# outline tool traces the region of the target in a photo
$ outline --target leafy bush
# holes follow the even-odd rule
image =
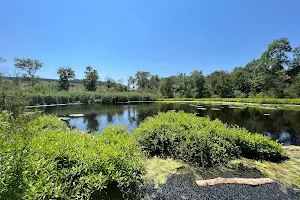
[[[194,115],[181,112],[168,112],[166,113],[160,113],[156,116],[148,118],[134,130],[134,134],[138,142],[146,152],[147,152],[151,155],[157,155],[182,159],[185,161],[194,163],[203,166],[209,166],[225,162],[231,158],[243,156],[246,157],[272,160],[281,157],[283,150],[279,143],[259,134],[252,134],[245,129],[234,126],[230,127],[218,120],[211,121],[209,118],[200,118]]]
[[[94,195],[102,199],[109,194],[108,191],[113,187],[114,193],[118,193],[125,198],[129,198],[134,192],[135,186],[141,181],[141,177],[144,173],[144,157],[131,134],[122,126],[108,127],[99,135],[93,136],[73,130],[68,130],[65,124],[54,117],[50,116],[40,116],[35,119],[25,123],[25,119],[21,119],[17,122],[10,121],[10,115],[3,112],[0,116],[0,134],[1,138],[0,159],[0,199],[87,199]],[[15,124],[23,124],[18,126]]]
[[[13,115],[17,116],[18,115],[24,112],[25,108],[25,107],[28,103],[28,100],[24,94],[24,93],[19,87],[15,85],[11,82],[1,78],[0,76],[0,111],[6,110],[13,113]]]

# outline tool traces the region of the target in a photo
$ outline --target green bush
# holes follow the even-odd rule
[[[28,103],[28,99],[26,97],[24,93],[19,87],[15,85],[11,82],[0,77],[0,111],[6,110],[13,113],[14,116],[16,116],[24,112],[25,108],[25,107]]]
[[[3,112],[0,116],[0,134],[1,138],[0,159],[0,199],[88,199],[92,196],[102,199],[110,194],[108,191],[112,190],[125,198],[129,198],[134,192],[135,186],[139,183],[144,172],[144,157],[131,134],[122,126],[108,127],[99,135],[94,136],[73,130],[68,130],[65,124],[52,116],[40,116],[33,120],[25,122],[23,118],[16,122],[10,120],[10,115]]]
[[[211,121],[209,118],[201,118],[194,115],[181,112],[168,112],[166,113],[160,113],[156,116],[147,118],[145,122],[141,123],[138,128],[134,129],[134,134],[138,142],[146,152],[147,152],[151,155],[156,155],[176,158],[202,166],[211,166],[217,164],[223,163],[232,158],[242,156],[250,158],[265,159],[272,160],[281,157],[283,150],[279,143],[259,134],[252,134],[245,129],[233,126],[234,127],[229,127],[218,120]]]

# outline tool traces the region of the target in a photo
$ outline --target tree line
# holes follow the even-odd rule
[[[195,70],[189,74],[181,73],[172,76],[161,78],[157,75],[152,75],[148,72],[137,72],[134,76],[130,76],[128,80],[128,88],[131,90],[146,90],[158,93],[165,97],[187,97],[200,98],[204,97],[208,98],[219,97],[223,98],[230,97],[260,97],[291,98],[300,97],[300,46],[293,48],[287,38],[280,38],[272,42],[262,54],[260,58],[253,60],[244,66],[234,68],[230,73],[222,70],[218,70],[206,76],[199,70]]]
[[[129,76],[127,86],[123,85],[121,81],[118,82],[107,76],[104,85],[109,91],[145,91],[155,93],[163,97],[207,98],[222,97],[220,98],[233,97],[262,97],[291,98],[300,97],[300,46],[293,48],[287,38],[280,38],[272,42],[262,54],[260,58],[253,60],[244,66],[236,67],[230,72],[219,70],[205,76],[201,70],[195,70],[189,74],[181,73],[167,77],[159,77],[159,75],[153,75],[149,72],[139,71],[133,76]],[[19,85],[21,81],[26,82],[33,87],[39,80],[35,73],[44,65],[38,60],[15,58],[13,74],[15,84]],[[70,80],[75,79],[75,71],[71,68],[59,68],[57,72],[59,79],[57,87],[58,91],[68,91],[70,86]],[[85,77],[82,82],[87,91],[96,91],[99,85],[99,76],[97,70],[87,65],[85,73]],[[5,62],[5,60],[0,58],[0,62]]]

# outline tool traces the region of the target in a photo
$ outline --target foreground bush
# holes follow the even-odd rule
[[[243,157],[272,160],[281,157],[283,150],[279,143],[259,134],[252,134],[245,129],[233,126],[234,127],[229,127],[218,120],[211,121],[209,118],[201,118],[194,115],[181,112],[169,112],[165,113],[160,113],[156,116],[148,118],[144,123],[140,124],[138,128],[135,129],[134,134],[138,142],[146,152],[147,152],[151,155],[157,155],[182,159],[182,160],[203,166],[209,166],[226,162],[231,158],[243,156]]]
[[[147,93],[127,92],[106,93],[94,92],[54,92],[52,93],[28,93],[27,95],[30,100],[29,105],[42,105],[47,104],[45,105],[56,104],[65,104],[78,102],[86,104],[101,103],[115,103],[133,101],[152,101],[156,100],[156,95],[151,94]]]
[[[0,159],[0,199],[87,199],[95,195],[99,200],[109,195],[108,191],[112,190],[126,198],[130,198],[134,191],[135,186],[139,183],[144,172],[144,158],[135,140],[125,128],[120,126],[106,128],[101,135],[94,136],[72,130],[67,130],[65,124],[59,121],[55,117],[49,116],[41,116],[34,120],[24,123],[24,120],[19,120],[18,124],[23,124],[13,128],[16,125],[10,120],[10,116],[6,113],[0,115],[1,124],[0,134],[1,140]]]

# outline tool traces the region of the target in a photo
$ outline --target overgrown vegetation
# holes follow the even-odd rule
[[[300,168],[300,147],[294,146],[286,146],[282,148],[284,148],[289,159],[284,161],[285,162],[276,163],[264,161],[259,161],[243,158],[236,160],[231,161],[230,163],[234,165],[237,165],[242,164],[250,168],[255,168],[262,172],[264,174],[276,181],[283,187],[283,189],[289,188],[293,188],[294,189],[298,192],[300,192],[300,184],[299,180]]]
[[[293,99],[283,98],[282,99],[276,98],[160,98],[157,100],[166,101],[210,101],[229,102],[233,102],[248,103],[267,104],[287,104],[300,105],[300,99],[298,98]]]
[[[135,186],[139,183],[145,171],[144,166],[144,157],[131,134],[123,127],[119,126],[113,127],[108,127],[99,135],[92,136],[75,130],[68,130],[65,124],[53,116],[41,116],[37,117],[33,115],[25,117],[19,117],[16,121],[8,112],[1,112],[0,117],[0,199],[87,199],[93,197],[100,199],[109,198],[110,190],[115,194],[119,194],[125,198],[130,198],[134,193]]]
[[[227,162],[229,159],[243,157],[270,160],[275,160],[281,157],[284,151],[281,144],[266,137],[260,134],[252,134],[245,129],[235,126],[228,127],[219,120],[214,120],[212,121],[208,118],[200,118],[194,115],[181,112],[169,112],[165,113],[160,113],[156,116],[149,118],[137,128],[134,130],[134,134],[142,148],[152,156],[157,155],[165,157],[170,157],[182,160],[202,166],[210,166]]]

